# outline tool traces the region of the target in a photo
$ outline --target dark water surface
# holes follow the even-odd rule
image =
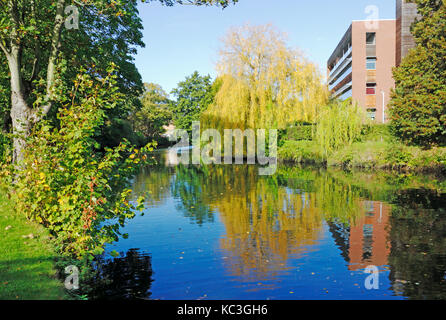
[[[103,294],[117,298],[191,299],[446,299],[446,216],[445,181],[437,177],[382,173],[346,172],[334,170],[280,166],[273,177],[258,176],[258,167],[245,165],[199,166],[170,166],[164,155],[157,166],[147,168],[134,179],[134,199],[145,194],[149,196],[144,215],[132,219],[122,231],[129,234],[128,239],[123,239],[107,248],[108,253],[114,250],[123,253],[119,259],[107,258],[102,271],[113,275],[113,291]],[[379,288],[367,289],[366,284],[370,274],[363,271],[370,265],[378,267]]]

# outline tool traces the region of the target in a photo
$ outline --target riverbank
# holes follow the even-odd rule
[[[0,300],[59,300],[67,298],[62,282],[56,278],[56,271],[54,265],[55,260],[57,257],[53,248],[49,242],[49,237],[48,233],[42,226],[31,222],[16,212],[12,201],[8,199],[5,191],[0,189]]]
[[[289,140],[284,141],[278,152],[278,156],[281,161],[307,164],[322,165],[332,167],[341,167],[347,169],[374,169],[393,170],[409,172],[428,172],[446,174],[446,147],[439,147],[426,150],[419,147],[405,145],[391,138],[388,134],[384,133],[379,135],[373,133],[365,136],[359,141],[343,147],[329,154],[325,154],[321,148],[313,141],[309,140],[301,140],[297,141]]]

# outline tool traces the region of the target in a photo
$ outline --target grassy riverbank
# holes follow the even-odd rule
[[[26,300],[45,299],[56,300],[66,298],[65,291],[63,284],[60,280],[56,279],[56,272],[54,268],[54,263],[56,256],[53,249],[48,240],[49,237],[47,231],[41,226],[35,223],[30,222],[23,216],[17,213],[13,202],[6,197],[6,193],[0,188],[0,299],[7,300]]]
[[[446,147],[439,147],[426,150],[419,147],[405,145],[395,140],[389,133],[387,127],[383,126],[377,126],[369,132],[363,135],[360,140],[348,145],[342,147],[330,153],[326,154],[315,141],[307,140],[285,140],[279,150],[279,159],[289,162],[303,163],[320,165],[335,166],[346,168],[385,169],[393,169],[406,171],[437,172],[446,173]]]

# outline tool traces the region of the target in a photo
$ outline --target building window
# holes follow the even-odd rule
[[[374,120],[376,119],[376,108],[370,108],[368,109],[367,110],[367,115],[369,119]]]
[[[367,58],[366,66],[367,70],[376,70],[376,58]]]
[[[376,33],[366,33],[366,44],[369,45],[375,45],[376,43]]]
[[[369,95],[375,95],[376,93],[376,85],[374,84],[367,84],[366,90],[366,94]]]

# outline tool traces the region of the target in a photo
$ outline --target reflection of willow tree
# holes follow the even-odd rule
[[[262,279],[268,275],[274,275],[274,271],[286,268],[286,262],[289,256],[302,254],[305,245],[309,245],[318,238],[324,218],[346,223],[351,221],[363,211],[355,190],[338,183],[327,175],[321,175],[309,170],[295,169],[291,171],[279,171],[279,174],[271,177],[259,177],[257,166],[236,166],[178,167],[172,194],[182,198],[182,210],[195,222],[202,223],[213,220],[213,210],[218,211],[226,230],[226,236],[221,242],[221,246],[228,253],[229,263],[233,273],[249,279],[251,275]]]
[[[304,169],[296,167],[280,167],[277,173],[277,179],[281,185],[294,189],[301,190],[305,190],[311,192],[316,198],[315,205],[321,212],[325,220],[331,222],[347,224],[354,224],[364,211],[361,198],[362,194],[360,189],[353,187],[349,184],[341,182],[331,174],[324,170],[316,171]]]
[[[303,246],[308,245],[318,238],[322,223],[321,218],[314,205],[315,199],[313,195],[306,193],[291,193],[285,188],[279,188],[265,179],[246,181],[252,185],[247,192],[241,193],[236,190],[231,194],[227,194],[218,199],[214,204],[221,214],[221,218],[226,228],[226,237],[221,240],[221,247],[228,252],[231,260],[229,264],[234,274],[238,276],[243,275],[246,280],[251,280],[250,276],[262,279],[273,276],[276,271],[286,268],[285,263],[290,255],[299,255],[304,251]],[[241,179],[245,178],[240,174]]]
[[[392,249],[389,258],[391,269],[390,278],[396,293],[414,299],[446,299],[446,199],[446,194],[426,189],[411,189],[400,192],[392,201],[397,205],[392,211],[390,236]]]
[[[91,280],[93,289],[89,294],[89,299],[104,299],[113,300],[117,299],[121,300],[148,299],[151,294],[150,290],[152,281],[152,274],[151,257],[143,254],[135,249],[131,249],[123,256],[109,260],[100,258],[96,261],[97,269],[95,275]]]
[[[176,175],[172,187],[172,194],[182,200],[178,207],[183,213],[193,221],[200,225],[204,223],[214,221],[214,211],[211,205],[218,199],[225,195],[234,193],[245,194],[251,187],[248,182],[255,181],[255,177],[252,176],[255,170],[246,171],[246,166],[185,166],[179,165],[176,169]]]

